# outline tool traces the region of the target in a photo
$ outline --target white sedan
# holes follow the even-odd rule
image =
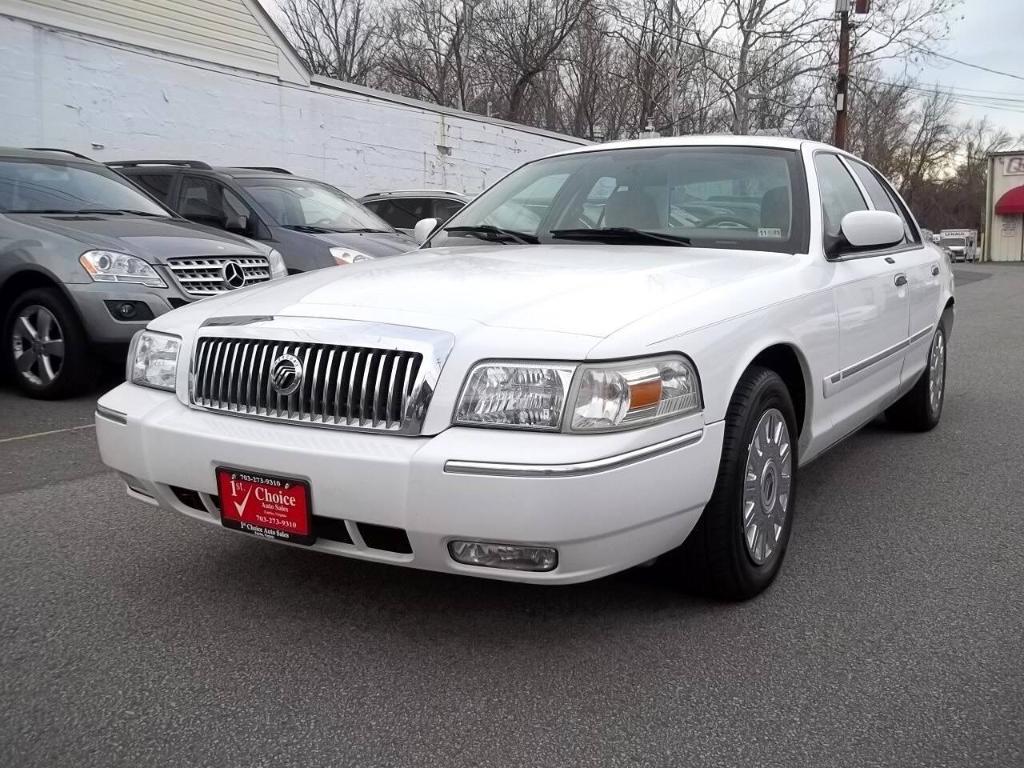
[[[96,422],[102,458],[125,479],[130,497],[216,526],[337,555],[445,572],[548,584],[588,581],[668,554],[669,571],[725,599],[745,599],[765,589],[780,569],[796,510],[801,467],[883,412],[894,427],[923,431],[936,426],[942,412],[948,336],[953,322],[953,277],[940,251],[926,240],[901,197],[872,167],[829,146],[796,140],[715,136],[595,145],[530,162],[497,183],[437,230],[429,219],[418,226],[424,249],[396,259],[362,262],[237,291],[159,316],[132,343],[126,382],[99,399]]]

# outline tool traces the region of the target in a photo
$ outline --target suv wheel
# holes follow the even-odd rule
[[[15,300],[4,325],[4,352],[17,384],[29,396],[41,399],[58,399],[82,393],[95,382],[94,368],[88,354],[85,335],[77,316],[64,298],[55,288],[37,288],[25,292]]]

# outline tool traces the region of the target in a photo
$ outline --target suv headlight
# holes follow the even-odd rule
[[[91,250],[80,255],[80,264],[95,282],[109,282],[134,283],[154,287],[165,288],[166,284],[150,264],[139,258],[125,253],[103,250]]]
[[[350,265],[357,262],[374,260],[374,257],[355,249],[344,247],[331,247],[330,252],[335,261],[336,265]]]
[[[271,279],[286,277],[288,273],[286,265],[282,254],[275,249],[271,248],[267,256],[270,272]]]
[[[578,433],[611,431],[633,428],[701,411],[701,397],[696,371],[688,359],[679,355],[663,355],[658,357],[604,364],[529,363],[510,361],[494,361],[477,364],[470,372],[457,404],[454,421],[458,425],[484,426],[549,431],[561,430]]]
[[[132,341],[128,359],[127,380],[133,384],[174,392],[175,387],[178,358],[181,342],[180,338],[166,334],[144,330],[137,333]]]

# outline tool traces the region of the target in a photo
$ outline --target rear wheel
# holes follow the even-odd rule
[[[788,542],[795,508],[797,471],[796,418],[790,395],[782,379],[772,370],[756,366],[748,369],[740,380],[726,415],[722,456],[714,492],[697,525],[678,552],[677,560],[683,569],[689,585],[707,594],[728,600],[744,600],[759,594],[773,581],[781,565]]]
[[[939,423],[944,403],[946,376],[946,363],[948,347],[945,323],[941,321],[933,337],[929,353],[927,366],[911,390],[885,412],[889,423],[897,428],[913,431],[927,431],[932,429]]]
[[[4,332],[4,345],[8,366],[21,390],[30,396],[42,399],[58,399],[83,393],[95,380],[95,370],[89,355],[84,332],[74,311],[58,291],[51,288],[36,288],[25,292],[15,300],[7,316]]]

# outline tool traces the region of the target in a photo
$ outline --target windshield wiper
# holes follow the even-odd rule
[[[69,215],[92,214],[117,215],[130,214],[149,217],[160,216],[160,214],[130,209],[113,209],[91,208],[85,208],[83,209],[36,209],[16,210],[8,211],[8,213],[31,214],[60,214]]]
[[[690,239],[686,237],[627,227],[607,227],[609,228],[587,229],[583,228],[554,230],[549,233],[554,238],[566,239],[595,240],[619,243],[628,243],[647,244],[654,243],[685,247],[691,245]]]
[[[505,237],[522,244],[537,244],[540,240],[535,236],[530,234],[502,228],[491,225],[482,224],[464,226],[446,227],[443,231],[448,232],[469,234],[491,242],[504,242],[496,239],[500,237]]]
[[[310,225],[282,225],[283,228],[299,232],[320,234],[327,233],[338,232],[339,230],[316,226]]]

